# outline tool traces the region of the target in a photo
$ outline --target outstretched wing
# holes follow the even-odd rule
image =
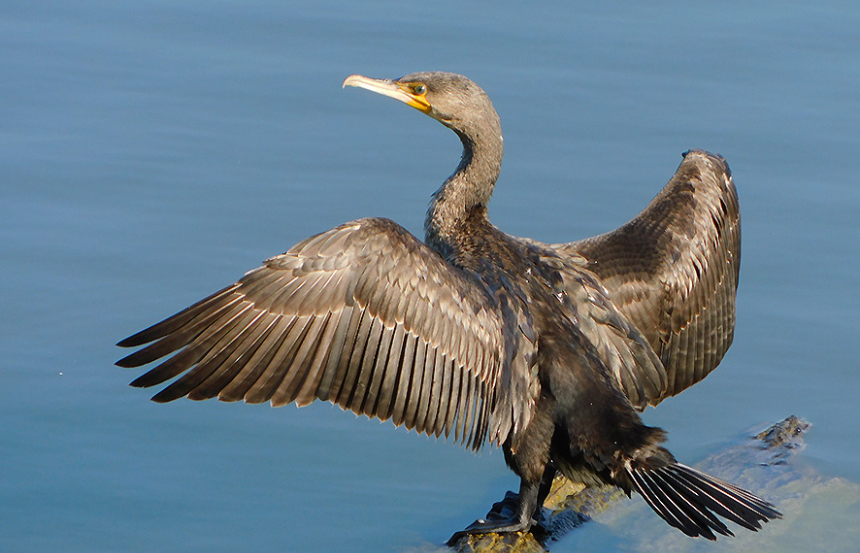
[[[563,254],[584,256],[588,261],[590,270],[597,275],[608,290],[613,303],[636,325],[661,359],[668,376],[667,395],[674,395],[701,380],[717,367],[732,342],[735,322],[735,303],[740,261],[740,220],[738,198],[728,165],[722,157],[698,150],[686,152],[676,173],[666,186],[638,216],[615,231],[577,242],[552,246]],[[654,404],[663,398],[650,398]]]
[[[137,367],[174,354],[131,384],[147,388],[181,375],[152,399],[163,403],[185,396],[197,400],[217,397],[225,401],[270,402],[276,406],[296,402],[300,407],[318,399],[331,401],[346,409],[437,436],[454,432],[455,439],[476,449],[487,439],[501,444],[514,425],[513,414],[528,407],[502,404],[518,400],[514,396],[496,397],[497,383],[527,376],[511,373],[497,303],[477,278],[451,266],[396,223],[385,219],[363,219],[304,240],[286,253],[270,259],[237,282],[173,316],[119,343],[123,347],[147,346],[117,362],[122,367]]]

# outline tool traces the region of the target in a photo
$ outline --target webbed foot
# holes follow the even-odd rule
[[[477,520],[463,530],[455,533],[447,542],[447,546],[453,546],[463,538],[470,535],[495,533],[499,534],[526,533],[532,531],[538,538],[545,533],[543,526],[533,518],[518,516],[519,496],[509,491],[504,500],[494,504],[486,519]]]
[[[453,546],[463,538],[475,534],[486,534],[490,533],[505,534],[520,532],[524,533],[529,531],[535,521],[520,521],[514,520],[488,521],[481,519],[473,523],[465,529],[454,534],[447,542],[447,546]]]

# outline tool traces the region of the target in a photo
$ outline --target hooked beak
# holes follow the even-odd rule
[[[351,86],[366,89],[398,100],[426,114],[431,111],[431,106],[424,95],[417,95],[407,83],[401,83],[397,81],[385,79],[374,79],[359,75],[351,75],[344,80],[343,87]]]

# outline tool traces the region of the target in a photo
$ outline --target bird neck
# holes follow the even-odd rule
[[[467,133],[454,128],[463,143],[463,152],[459,165],[454,172],[432,196],[425,223],[426,243],[447,258],[457,251],[465,231],[473,232],[483,224],[489,224],[487,213],[487,205],[491,197],[495,183],[499,175],[503,153],[502,135],[497,117],[494,125],[490,125],[479,132],[474,131]]]

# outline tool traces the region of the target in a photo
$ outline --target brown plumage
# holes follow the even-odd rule
[[[473,525],[465,532],[528,531],[556,468],[572,478],[608,482],[641,494],[661,517],[690,536],[731,534],[715,513],[752,530],[779,514],[767,501],[680,464],[662,447],[663,431],[643,425],[636,412],[698,381],[716,367],[732,340],[740,245],[737,197],[723,158],[698,151],[688,153],[672,181],[641,215],[617,231],[572,244],[550,245],[506,235],[489,222],[486,210],[502,160],[501,126],[487,94],[468,78],[448,73],[418,73],[392,81],[353,76],[344,82],[398,99],[440,121],[460,137],[464,150],[459,166],[433,196],[425,224],[424,244],[391,220],[364,218],[307,239],[217,293],[118,344],[125,347],[146,346],[117,363],[134,368],[169,357],[131,384],[147,388],[177,378],[152,399],[159,401],[189,398],[305,405],[318,399],[427,434],[448,436],[475,449],[488,441],[503,446],[507,462],[521,478],[519,510],[513,520]]]
[[[614,304],[640,330],[659,357],[667,372],[668,383],[667,396],[675,395],[704,378],[719,364],[732,342],[735,323],[735,302],[740,266],[740,215],[737,195],[728,166],[723,158],[701,151],[687,152],[675,175],[643,212],[617,230],[577,242],[553,245],[565,255],[578,254],[589,260],[589,268],[607,289]]]

